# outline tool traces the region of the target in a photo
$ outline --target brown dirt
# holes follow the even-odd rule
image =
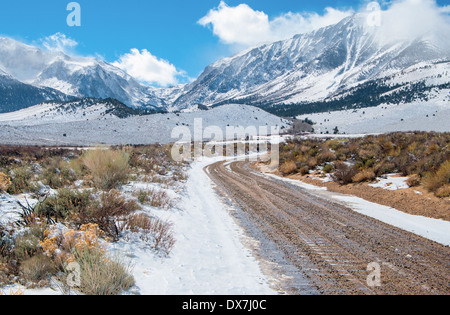
[[[372,202],[397,209],[406,213],[450,221],[450,198],[439,198],[422,187],[414,187],[406,189],[394,190],[394,191],[370,186],[366,183],[342,185],[334,182],[325,182],[319,179],[320,175],[316,174],[306,175],[297,174],[288,176],[283,176],[279,171],[270,173],[278,176],[301,181],[305,183],[321,187],[325,187],[330,191],[345,194],[353,195],[366,200]],[[255,169],[264,171],[265,164],[258,164],[251,167]]]
[[[312,176],[303,176],[296,174],[288,178],[297,179],[307,183],[322,187],[327,187],[330,191],[344,194],[348,194],[356,196],[371,202],[391,207],[409,214],[418,215],[450,221],[450,202],[449,198],[443,199],[439,198],[428,192],[423,187],[417,187],[392,191],[381,188],[372,187],[365,183],[343,185],[333,182],[324,182]],[[422,193],[420,194],[416,193],[415,191]]]
[[[218,189],[227,200],[237,207],[237,211],[245,218],[244,226],[249,234],[263,244],[267,238],[274,244],[263,256],[272,258],[275,265],[280,254],[285,258],[286,275],[294,279],[287,284],[286,291],[293,294],[305,294],[315,290],[320,294],[450,294],[450,264],[449,260],[450,248],[436,243],[419,236],[357,213],[340,204],[311,193],[293,185],[286,185],[274,179],[263,177],[248,168],[248,162],[235,162],[226,167],[223,161],[207,167],[207,172],[216,184]],[[381,268],[381,287],[371,287],[367,281],[368,267],[370,263],[377,263]]]

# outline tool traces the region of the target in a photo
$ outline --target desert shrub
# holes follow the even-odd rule
[[[175,181],[186,181],[187,179],[187,174],[180,170],[177,170],[172,173],[172,179]]]
[[[56,220],[61,219],[65,219],[71,216],[75,218],[84,213],[97,206],[97,204],[94,197],[90,191],[86,190],[67,189],[63,188],[58,190],[56,195],[48,198],[36,207],[36,213],[40,216],[55,218]]]
[[[0,264],[2,261],[1,257],[2,258],[7,258],[11,257],[13,252],[14,246],[14,241],[10,234],[8,232],[6,228],[0,223]]]
[[[9,175],[11,179],[11,183],[7,190],[8,193],[13,194],[20,194],[26,192],[33,191],[37,188],[31,182],[33,174],[30,168],[26,167],[17,167],[12,170]]]
[[[97,149],[87,151],[82,157],[82,161],[89,171],[95,187],[100,189],[107,190],[116,188],[121,184],[128,182],[129,166],[129,153],[122,150],[112,149]]]
[[[357,183],[375,180],[376,176],[376,175],[372,169],[364,169],[362,170],[352,177],[352,181],[356,183]]]
[[[150,217],[144,214],[136,214],[127,218],[123,227],[124,230],[128,230],[134,233],[137,233],[142,240],[150,244],[151,248],[155,250],[163,253],[169,255],[175,243],[175,240],[173,235],[172,226],[170,223],[163,221],[157,218]]]
[[[279,170],[283,175],[288,175],[296,171],[297,170],[297,166],[295,162],[291,160],[287,160],[289,161],[286,161],[280,165]]]
[[[323,171],[326,173],[330,173],[334,172],[335,169],[333,165],[331,164],[327,164],[323,167]]]
[[[450,184],[446,184],[437,189],[435,195],[440,198],[443,198],[450,197]]]
[[[406,184],[410,187],[415,187],[420,185],[421,181],[421,177],[419,175],[415,174],[411,176],[406,180]]]
[[[357,170],[355,167],[351,166],[346,163],[340,161],[336,161],[338,162],[335,162],[335,167],[336,171],[331,175],[331,177],[334,181],[343,185],[348,184],[353,182],[353,177],[357,174]]]
[[[373,167],[373,169],[377,176],[385,175],[386,174],[393,173],[396,169],[396,167],[394,163],[387,161],[389,160],[385,160],[377,164]]]
[[[0,192],[5,191],[7,191],[9,187],[10,187],[12,183],[9,177],[5,174],[0,172]]]
[[[43,184],[47,185],[54,189],[62,188],[73,184],[77,180],[77,176],[74,170],[70,168],[70,166],[68,162],[58,159],[56,159],[46,168],[40,176]]]
[[[92,249],[78,248],[73,251],[74,260],[80,265],[81,279],[79,290],[86,295],[116,295],[121,293],[122,291],[127,290],[133,286],[135,282],[133,277],[131,274],[131,268],[125,265],[117,258],[112,259],[108,257],[106,257],[104,252],[96,248]]]
[[[122,217],[130,214],[134,211],[139,210],[140,208],[136,201],[125,199],[118,190],[112,190],[108,192],[102,192],[100,199],[100,203],[93,207],[86,207],[79,214],[75,221],[79,224],[97,224],[101,230],[106,233],[107,236],[111,237],[116,241],[120,235],[119,231],[118,222]]]
[[[305,175],[309,174],[309,168],[308,166],[304,166],[299,169],[299,173],[304,176]]]
[[[328,150],[324,150],[318,155],[317,160],[318,164],[323,164],[329,162],[335,161],[336,159],[336,154],[327,149]]]
[[[150,190],[140,190],[138,193],[138,199],[142,204],[146,204],[156,208],[166,209],[170,209],[173,205],[172,204],[171,199],[167,193],[163,190],[156,189],[152,189]]]
[[[438,170],[438,171],[434,173],[430,173],[425,177],[424,184],[427,189],[432,192],[436,192],[442,187],[446,186],[450,184],[450,160],[442,164]],[[440,195],[446,195],[441,193],[446,189],[442,189]]]
[[[55,265],[52,260],[48,257],[39,253],[38,255],[29,258],[21,263],[20,268],[20,274],[21,278],[27,282],[37,283],[43,281],[47,280],[49,277],[57,272]],[[47,285],[47,282],[43,283]]]
[[[76,288],[82,293],[89,295],[109,295],[118,294],[134,285],[134,279],[131,275],[130,268],[122,264],[118,259],[109,257],[105,249],[104,242],[100,239],[101,231],[96,224],[87,224],[81,226],[79,230],[75,230],[54,226],[45,231],[46,238],[40,243],[43,249],[44,255],[52,260],[54,265],[67,274],[69,272],[65,266],[67,263],[76,262],[80,267],[81,285]]]
[[[40,242],[41,240],[37,237],[30,233],[27,233],[21,236],[20,236],[15,239],[14,252],[15,258],[20,261],[28,259],[34,256],[38,253],[39,249]]]

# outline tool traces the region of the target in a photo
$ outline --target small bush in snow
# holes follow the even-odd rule
[[[129,159],[130,155],[125,150],[107,149],[88,150],[82,157],[82,161],[89,171],[90,174],[95,187],[100,189],[107,190],[117,188],[120,184],[124,184],[128,181],[129,171]]]

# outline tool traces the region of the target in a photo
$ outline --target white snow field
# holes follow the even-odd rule
[[[376,107],[357,109],[303,115],[296,117],[303,120],[307,118],[314,122],[315,133],[328,133],[333,134],[334,128],[338,127],[339,133],[354,134],[382,133],[400,131],[425,131],[450,132],[450,105],[449,90],[441,94],[442,98],[426,102],[418,102],[395,105],[380,105]]]
[[[102,107],[94,107],[86,117],[77,112],[67,115],[60,115],[56,113],[37,119],[32,117],[48,110],[48,105],[39,105],[46,107],[41,109],[34,107],[18,112],[0,115],[0,143],[5,144],[32,145],[60,145],[79,146],[105,144],[112,145],[128,144],[132,145],[160,143],[165,144],[180,140],[181,135],[176,135],[172,139],[172,131],[177,127],[189,130],[190,134],[194,136],[194,121],[201,118],[202,130],[210,126],[216,126],[220,128],[225,136],[227,126],[234,127],[241,126],[245,128],[254,126],[259,133],[259,127],[267,127],[269,133],[272,128],[277,128],[278,132],[289,126],[289,121],[276,116],[254,107],[242,105],[225,105],[206,111],[179,113],[159,114],[143,116],[134,116],[122,119],[110,115],[102,116],[97,111],[102,111]]]
[[[225,204],[218,198],[213,189],[211,181],[202,168],[221,159],[219,158],[210,158],[194,162],[189,172],[186,189],[179,203],[178,209],[161,216],[172,223],[175,234],[176,244],[169,257],[159,257],[142,247],[142,243],[120,241],[113,250],[130,257],[130,261],[133,266],[136,285],[130,293],[157,295],[273,295],[278,293],[270,288],[270,281],[262,273],[259,263],[253,256],[250,249],[243,245],[244,232],[234,220]]]

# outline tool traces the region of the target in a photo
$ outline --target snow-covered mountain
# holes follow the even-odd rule
[[[450,51],[447,38],[436,38],[435,34],[425,37],[391,41],[379,39],[390,34],[380,34],[378,28],[367,25],[367,15],[360,13],[344,19],[338,24],[320,29],[310,33],[298,35],[291,39],[268,44],[245,51],[233,57],[220,60],[206,68],[197,80],[185,86],[181,96],[173,102],[175,107],[185,107],[199,103],[207,105],[235,102],[269,106],[280,104],[297,104],[324,101],[337,96],[344,92],[368,82],[378,80],[395,75],[418,64],[434,64],[436,60],[450,60]],[[418,82],[423,79],[417,72],[409,78],[404,76],[402,80]],[[448,75],[443,81],[450,82]]]
[[[131,107],[146,107],[150,108],[161,107],[165,105],[161,98],[154,96],[158,89],[143,85],[121,70],[105,62],[92,57],[72,57],[60,52],[45,51],[35,47],[7,38],[0,38],[0,75],[6,75],[30,89],[49,89],[56,90],[68,96],[102,98],[114,98]],[[55,99],[60,100],[61,98],[42,97],[38,102],[33,103],[25,102],[21,108],[36,104],[45,100]]]
[[[20,82],[4,72],[0,69],[0,113],[5,112],[9,112],[18,110],[49,100],[66,101],[70,99],[67,95],[51,88],[43,87],[38,87]]]
[[[368,25],[366,13],[358,13],[334,25],[322,28],[312,32],[298,35],[290,39],[267,44],[244,51],[232,57],[222,59],[207,67],[198,79],[189,84],[166,88],[157,88],[146,86],[114,66],[92,57],[74,57],[58,52],[45,51],[7,38],[0,38],[0,112],[12,111],[54,99],[61,101],[87,97],[102,99],[113,98],[133,108],[147,108],[171,111],[189,110],[200,105],[212,106],[233,103],[254,105],[281,116],[294,116],[306,113],[374,106],[384,103],[410,102],[418,99],[424,100],[433,95],[432,90],[446,89],[450,83],[450,37],[434,34],[391,40],[385,29]]]

